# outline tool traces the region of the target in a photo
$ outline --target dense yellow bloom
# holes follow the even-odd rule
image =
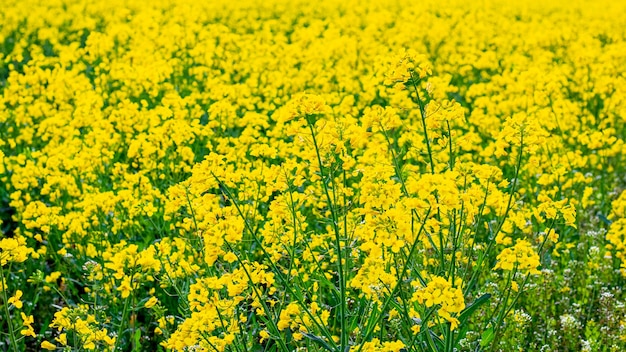
[[[612,247],[611,249],[616,253],[616,257],[621,261],[621,269],[622,275],[626,276],[626,191],[623,191],[612,203],[612,210],[610,217],[614,220],[610,226],[605,239],[610,243]]]
[[[400,341],[395,341],[381,342],[379,338],[375,338],[370,341],[363,344],[361,351],[376,352],[397,352],[402,351],[405,346],[405,344]],[[351,347],[350,351],[357,351],[361,346],[357,347]]]
[[[294,319],[299,316],[300,312],[298,305],[294,303],[290,303],[286,308],[281,311],[279,320],[277,326],[280,330],[284,330],[290,328],[294,328],[297,324]]]
[[[503,279],[497,270],[536,274],[550,250],[555,271],[569,265],[564,252],[589,261],[581,267],[607,271],[584,277],[608,281],[619,264],[626,276],[626,194],[624,187],[626,52],[622,2],[565,0],[516,3],[423,0],[418,6],[407,0],[286,1],[98,0],[57,1],[5,0],[0,20],[0,148],[0,284],[8,309],[32,308],[38,321],[49,321],[56,343],[64,348],[94,350],[130,349],[136,341],[173,350],[258,350],[286,340],[285,350],[302,349],[315,341],[368,351],[399,351],[431,334],[448,336],[442,325],[456,329],[466,301]],[[598,256],[586,253],[589,233],[608,229],[596,242]],[[33,316],[24,315],[22,334],[34,337]],[[566,287],[593,304],[597,294]],[[427,310],[444,323],[437,327],[434,319],[416,324]],[[380,314],[381,323],[371,327],[362,317]],[[512,279],[510,289],[523,295],[526,288]],[[40,348],[56,349],[52,342],[43,341]],[[484,326],[487,313],[471,325]],[[52,302],[56,312],[38,306]]]
[[[19,263],[24,262],[33,251],[32,249],[27,247],[25,238],[21,237],[14,238],[4,238],[0,239],[0,265],[4,266],[8,263],[12,262]]]
[[[54,319],[49,327],[55,328],[59,331],[66,331],[60,335],[58,340],[62,345],[67,345],[66,332],[72,332],[77,335],[82,347],[88,350],[109,350],[115,343],[116,338],[111,336],[106,328],[102,329],[98,326],[98,322],[94,316],[88,313],[84,307],[72,309],[65,307],[54,314]]]
[[[451,323],[451,329],[457,329],[459,322],[453,315],[461,312],[465,307],[465,303],[462,291],[459,287],[453,286],[451,282],[442,277],[437,276],[433,276],[425,287],[419,287],[413,295],[412,300],[427,307],[438,306],[437,312],[439,316]]]
[[[539,257],[528,241],[524,240],[519,240],[513,247],[505,248],[497,257],[498,261],[493,269],[502,269],[508,271],[515,269],[534,274],[539,274],[540,272],[538,268],[540,264]]]

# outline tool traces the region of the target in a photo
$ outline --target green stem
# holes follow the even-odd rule
[[[328,330],[318,322],[318,320],[312,315],[300,293],[289,285],[287,280],[283,275],[282,271],[277,267],[276,263],[272,260],[272,256],[267,251],[253,229],[248,221],[245,217],[237,200],[229,189],[215,174],[211,173],[220,186],[222,191],[225,196],[231,199],[239,215],[244,221],[245,228],[252,237],[254,241],[259,247],[261,251],[267,260],[271,268],[290,295],[294,297],[300,306],[311,319],[316,326],[325,336],[334,349],[337,347]],[[224,242],[229,246],[229,250],[234,253],[228,242]],[[237,256],[239,263],[241,264],[240,256]],[[249,279],[252,284],[252,282],[250,275]]]
[[[374,328],[382,318],[384,313],[391,301],[398,291],[403,281],[403,277],[406,275],[411,257],[412,257],[416,249],[419,242],[419,237],[424,230],[425,226],[426,218],[427,220],[431,209],[429,209],[426,214],[423,221],[422,221],[414,242],[410,250],[407,258],[403,266],[403,268],[394,288],[391,293],[386,299],[382,306],[378,315],[375,319],[373,324],[369,326],[367,331],[362,341],[368,341],[372,334],[374,330]],[[365,344],[361,344],[356,352],[360,352]],[[425,281],[419,276],[418,277],[422,285],[425,285]]]
[[[409,194],[405,184],[405,182],[401,172],[401,168],[397,159],[398,159],[393,146],[387,132],[381,122],[380,127],[387,142],[394,166],[395,171],[396,175],[400,181],[401,185],[401,189],[405,197],[409,198]],[[428,232],[425,232],[428,239],[432,247],[436,253],[436,256],[440,256],[440,250],[443,251],[443,248],[437,248],[431,236]],[[412,216],[416,217],[420,221],[416,210],[411,208]],[[438,198],[436,194],[437,202],[438,204]]]
[[[238,263],[244,271],[247,277],[251,287],[263,309],[266,316],[267,316],[270,323],[270,327],[273,331],[273,332],[277,337],[281,334],[276,323],[272,318],[271,313],[267,304],[263,299],[256,286],[249,272],[244,263],[241,259],[239,255],[236,255]],[[290,351],[286,345],[284,340],[280,338],[277,338],[279,344],[283,351]],[[230,251],[234,253],[232,246],[225,240],[225,243]]]
[[[4,302],[3,304],[6,316],[8,328],[9,328],[9,337],[12,345],[15,352],[19,351],[17,344],[17,341],[15,337],[15,332],[9,310],[9,306],[7,292],[8,287],[7,287],[5,279],[4,272],[2,265],[0,263],[0,284]]]
[[[507,297],[504,303],[502,317],[498,316],[498,318],[494,332],[494,339],[492,349],[496,347],[500,337],[501,327],[501,322],[509,313],[512,310],[519,299],[523,291],[524,286],[526,285],[530,278],[531,273],[529,271],[524,279],[518,290],[517,294],[510,305],[507,308],[507,302],[510,295],[510,291],[508,292]],[[553,220],[550,225],[546,233],[546,235],[540,246],[538,251],[540,255],[548,239],[547,233],[549,233],[553,228],[556,221],[557,220]],[[511,280],[511,276],[510,276],[506,286],[507,288],[509,285]],[[516,267],[512,276],[514,277],[517,270]]]
[[[122,336],[124,331],[126,321],[131,298],[133,297],[132,290],[133,292],[132,284],[133,286],[134,269],[131,274],[130,279],[131,292],[129,295],[125,300],[124,307],[122,313],[122,318],[118,330],[117,334],[117,338],[115,342],[113,350],[116,351],[117,349],[118,343],[122,340]]]
[[[467,255],[464,255],[464,258],[467,258],[467,262],[465,266],[465,269],[463,273],[463,281],[467,281],[465,279],[468,274],[470,270],[470,266],[474,252],[475,243],[476,243],[479,224],[482,222],[484,210],[486,206],[489,189],[490,179],[488,179],[485,190],[485,194],[481,205],[479,209],[478,218],[475,223],[473,231],[473,236],[472,245],[468,247],[467,251]],[[467,295],[467,292],[464,292],[464,295]],[[463,253],[466,253],[464,249]]]
[[[311,122],[307,117],[307,122],[311,133],[320,169],[320,174],[324,191],[326,196],[329,208],[331,212],[332,219],[335,236],[335,244],[337,252],[338,262],[338,276],[340,295],[340,324],[341,328],[340,337],[340,350],[341,352],[345,351],[348,341],[348,333],[346,327],[347,319],[346,310],[346,284],[344,274],[340,231],[338,227],[338,218],[328,188],[325,181],[324,168],[316,137],[315,129]],[[328,176],[331,178],[334,176],[330,175]]]
[[[450,170],[453,170],[454,168],[454,155],[453,150],[452,137],[450,125],[448,120],[446,120],[447,130],[448,130],[449,142],[448,140],[449,148],[450,159],[449,162],[450,166]]]
[[[501,230],[505,222],[512,207],[511,204],[517,187],[519,174],[521,167],[523,152],[524,143],[523,136],[523,131],[521,133],[519,152],[514,178],[512,183],[508,201],[507,206],[502,218],[487,247],[478,260],[477,269],[473,272],[469,282],[464,293],[465,297],[468,294],[477,278],[477,276],[480,272],[486,257],[495,243],[495,239]]]
[[[417,102],[419,107],[424,135],[425,142],[427,147],[431,169],[431,172],[434,176],[435,172],[434,163],[432,150],[429,139],[427,130],[426,121],[426,115],[425,108],[419,94],[419,92],[413,70],[409,70],[411,78],[411,82],[414,88],[416,95]]]

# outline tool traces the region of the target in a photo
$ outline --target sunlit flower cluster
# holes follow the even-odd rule
[[[622,2],[538,1],[520,3],[449,1],[260,1],[31,1],[8,0],[0,14],[0,321],[1,349],[18,350],[328,351],[481,350],[577,350],[610,344],[612,350],[626,349],[623,281],[626,276],[626,89],[626,24]]]

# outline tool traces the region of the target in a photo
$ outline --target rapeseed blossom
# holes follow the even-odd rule
[[[604,0],[509,3],[425,0],[417,6],[409,1],[249,1],[235,2],[83,0],[42,2],[8,0],[0,18],[0,323],[8,349],[228,351],[276,350],[280,351],[526,350],[626,349],[624,292],[620,287],[626,273],[626,186],[624,162],[626,128],[624,3]]]

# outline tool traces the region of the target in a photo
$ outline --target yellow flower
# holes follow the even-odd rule
[[[44,340],[41,344],[41,348],[52,351],[52,350],[56,350],[57,346],[49,342]]]
[[[559,235],[554,229],[550,229],[548,233],[547,234],[547,238],[552,242],[557,242],[559,238]]]
[[[144,307],[149,309],[156,305],[159,301],[156,297],[152,296],[144,305]]]
[[[33,251],[31,248],[26,247],[26,241],[24,237],[19,236],[12,238],[4,238],[0,239],[0,265],[3,266],[10,262],[14,262],[19,263],[24,262]]]
[[[260,343],[262,343],[270,338],[270,334],[265,330],[261,330],[259,333],[260,338],[261,336]]]
[[[14,296],[9,298],[8,301],[9,304],[13,304],[17,309],[21,309],[23,305],[22,301],[20,299],[22,296],[22,292],[21,290],[17,290]]]
[[[517,265],[517,269],[523,271],[528,271],[533,274],[537,274],[541,273],[537,269],[540,265],[539,256],[534,250],[529,242],[525,240],[519,240],[513,247],[505,248],[497,257],[498,261],[493,269],[501,269],[509,271],[514,269]]]
[[[55,341],[59,342],[62,346],[66,346],[67,344],[67,334],[65,333],[61,333],[56,339],[55,337]]]
[[[223,258],[225,259],[224,260],[228,262],[228,263],[232,263],[236,261],[237,261],[237,257],[234,253],[230,252],[226,253]]]
[[[288,304],[286,308],[281,311],[279,321],[277,325],[281,331],[286,329],[290,327],[297,316],[300,312],[298,304],[292,302]]]
[[[124,276],[121,281],[119,287],[116,289],[122,293],[121,296],[123,298],[127,298],[133,290],[131,286],[131,280],[129,276]]]
[[[457,287],[453,287],[450,281],[438,276],[433,276],[430,282],[425,287],[421,287],[412,295],[412,301],[420,303],[427,307],[439,306],[438,311],[439,316],[451,323],[451,329],[458,327],[459,321],[451,314],[458,314],[465,308],[465,304],[463,296],[462,290]],[[456,286],[460,286],[461,281],[457,279]]]
[[[34,319],[32,315],[28,316],[27,317],[24,313],[20,313],[23,321],[23,326],[26,328],[22,330],[21,329],[20,333],[25,336],[29,336],[34,338],[37,336],[36,335],[32,326],[33,322],[34,324]]]

